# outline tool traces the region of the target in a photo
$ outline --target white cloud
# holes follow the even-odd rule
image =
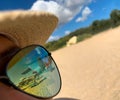
[[[76,22],[80,22],[85,21],[92,12],[90,8],[87,7],[86,6],[82,12],[82,17],[78,17],[76,20]]]
[[[59,17],[59,25],[62,25],[73,19],[81,10],[81,9],[92,1],[93,0],[51,0],[47,1],[43,0],[37,0],[33,5],[31,8],[31,10],[34,10],[45,11],[53,13],[57,16]]]
[[[106,11],[108,9],[106,8],[102,8],[103,11]]]
[[[58,36],[50,36],[48,40],[46,41],[48,42],[60,39],[60,37]]]
[[[66,32],[65,30],[65,35],[68,35],[72,32],[68,30]]]

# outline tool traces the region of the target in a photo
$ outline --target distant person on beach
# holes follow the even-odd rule
[[[34,94],[27,95],[30,93],[23,93],[26,91],[20,92],[22,91],[16,88],[18,87],[12,86],[13,83],[8,81],[8,77],[6,75],[6,70],[13,69],[10,67],[6,69],[6,66],[13,56],[15,56],[18,51],[23,50],[20,48],[26,48],[34,44],[43,45],[49,37],[56,27],[58,22],[58,18],[54,15],[46,12],[42,12],[28,11],[18,10],[20,11],[12,11],[0,12],[0,100],[41,100],[43,99],[36,96],[35,98]],[[16,57],[11,64],[12,67],[12,64],[20,59],[19,56],[16,56]],[[26,51],[24,49],[24,55],[20,54],[18,54],[22,57],[24,56],[26,52],[29,52],[28,50],[32,50],[30,49],[26,49]],[[44,99],[47,98],[47,100],[52,98],[53,96],[52,94],[51,98],[47,97],[43,97]],[[13,72],[13,74],[16,73],[17,75],[17,71],[15,72]],[[23,67],[21,62],[21,68]],[[22,69],[18,69],[18,73],[20,70]],[[33,57],[32,59],[34,59]]]

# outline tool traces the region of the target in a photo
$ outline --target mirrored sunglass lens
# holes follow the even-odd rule
[[[7,70],[7,74],[13,84],[21,90],[29,94],[39,97],[47,98],[51,97],[55,95],[59,92],[61,86],[61,82],[58,70],[56,66],[56,65],[51,57],[45,49],[39,46],[35,47],[34,46],[32,47],[28,47],[20,51],[19,53],[15,55],[8,65]]]

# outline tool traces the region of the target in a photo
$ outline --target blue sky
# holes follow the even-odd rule
[[[58,26],[49,39],[50,40],[52,40],[57,39],[70,33],[79,28],[88,26],[95,20],[108,19],[110,14],[113,9],[119,9],[120,11],[120,1],[118,0],[82,0],[1,0],[0,3],[0,11],[7,10],[14,10],[18,9],[31,10],[29,9],[33,10],[46,11],[53,13],[57,16],[58,16],[59,20],[59,24]]]

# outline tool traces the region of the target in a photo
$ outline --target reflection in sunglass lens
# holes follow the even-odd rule
[[[19,89],[29,94],[37,97],[48,98],[56,95],[59,91],[61,87],[61,81],[58,70],[56,66],[56,65],[51,57],[45,49],[40,46],[32,46],[25,48],[16,54],[9,63],[7,67],[7,74],[10,79],[11,82]]]

